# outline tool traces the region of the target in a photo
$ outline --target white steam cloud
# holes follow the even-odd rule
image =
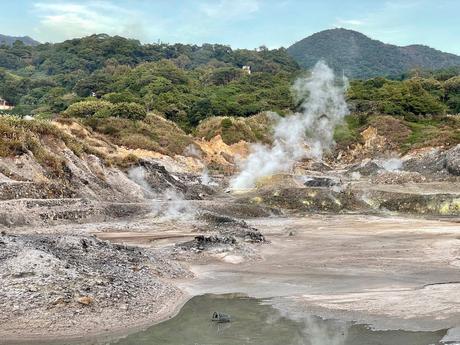
[[[399,158],[395,158],[390,158],[379,162],[379,164],[381,167],[387,171],[396,171],[401,169],[403,164],[403,161]]]
[[[293,87],[299,99],[306,99],[301,105],[301,112],[279,119],[274,130],[274,140],[271,146],[257,144],[251,145],[251,153],[241,166],[241,172],[231,180],[231,189],[238,189],[252,188],[261,177],[267,176],[277,173],[289,171],[298,160],[305,158],[321,159],[324,151],[328,149],[334,143],[333,136],[335,127],[342,122],[344,116],[348,114],[348,110],[344,96],[348,81],[344,78],[343,82],[338,84],[333,72],[325,63],[320,61],[315,65],[309,78],[300,79],[296,81]]]
[[[212,180],[211,176],[209,175],[209,171],[204,160],[203,159],[202,155],[202,151],[197,148],[195,144],[190,144],[185,148],[184,153],[185,156],[192,157],[200,160],[204,166],[200,179],[202,185],[211,186],[217,186],[218,184]]]
[[[128,174],[128,178],[140,186],[146,198],[153,198],[155,197],[155,193],[152,189],[148,183],[145,178],[145,174],[146,172],[144,168],[140,166],[139,166],[129,169]]]
[[[202,173],[200,178],[201,182],[202,185],[209,186],[218,186],[218,183],[217,183],[212,179],[206,166],[205,166]]]
[[[146,171],[144,167],[139,166],[130,169],[128,172],[128,177],[141,187],[144,197],[151,200],[151,208],[153,216],[168,220],[172,220],[193,218],[196,211],[192,204],[188,201],[187,201],[182,193],[171,189],[167,189],[164,191],[159,193],[153,190],[146,179]]]
[[[183,194],[172,189],[168,189],[158,196],[160,200],[152,204],[152,212],[153,216],[161,218],[167,220],[192,219],[195,215],[196,210],[190,202],[185,199]]]

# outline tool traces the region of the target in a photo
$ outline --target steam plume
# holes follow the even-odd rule
[[[128,173],[128,177],[141,187],[143,193],[145,198],[151,201],[152,216],[170,220],[193,218],[195,214],[195,208],[185,199],[183,194],[170,188],[162,192],[157,192],[152,189],[146,178],[146,172],[145,168],[140,166],[129,169]]]
[[[252,188],[260,177],[268,176],[277,173],[289,171],[293,166],[295,162],[303,158],[310,158],[321,159],[323,152],[333,144],[334,128],[341,122],[348,111],[344,96],[347,82],[345,78],[339,86],[333,72],[325,63],[320,61],[315,65],[309,78],[297,80],[293,87],[297,97],[305,100],[301,105],[301,111],[285,118],[279,118],[274,130],[274,140],[271,146],[256,144],[252,145],[250,154],[241,166],[241,172],[231,180],[231,189],[238,189]]]
[[[401,159],[394,157],[395,158],[390,158],[379,162],[379,164],[381,167],[387,171],[396,171],[401,169],[403,164],[403,162]]]
[[[146,173],[144,168],[140,166],[136,167],[134,167],[128,170],[128,178],[130,179],[138,185],[140,186],[146,198],[152,198],[155,196],[155,192],[152,189],[148,183],[145,178]]]

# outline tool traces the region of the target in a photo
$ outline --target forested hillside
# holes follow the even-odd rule
[[[247,117],[265,111],[276,111],[283,115],[288,111],[295,111],[299,100],[295,99],[291,86],[296,78],[309,73],[300,68],[284,49],[269,50],[263,47],[256,50],[233,50],[225,45],[143,44],[137,41],[115,36],[93,35],[56,44],[44,44],[33,47],[17,42],[12,46],[0,46],[0,96],[15,106],[11,113],[20,116],[30,115],[45,118],[51,118],[63,115],[78,118],[94,118],[121,117],[133,120],[142,120],[150,111],[175,122],[183,129],[191,133],[203,119],[219,116]],[[437,71],[415,70],[400,75],[398,80],[379,77],[365,81],[351,80],[348,97],[351,109],[356,113],[385,114],[396,116],[437,116],[460,113],[460,69],[451,68]],[[250,65],[251,74],[242,68]]]
[[[416,45],[401,47],[374,40],[358,32],[344,29],[334,29],[318,32],[294,44],[287,49],[289,54],[303,67],[307,69],[313,67],[316,62],[321,59],[325,61],[338,72],[354,78],[368,78],[378,76],[395,76],[414,68],[431,69],[439,69],[454,66],[460,66],[460,56],[442,52],[426,46]]]
[[[57,44],[45,44],[34,47],[18,44],[11,47],[3,46],[0,50],[0,96],[16,105],[15,112],[21,115],[50,114],[62,112],[71,104],[92,95],[94,100],[99,98],[114,103],[126,102],[141,104],[146,110],[158,112],[186,127],[195,125],[203,118],[213,115],[229,115],[248,116],[264,110],[280,111],[291,106],[290,85],[299,71],[298,65],[289,57],[284,49],[234,50],[227,46],[206,44],[202,46],[157,44],[151,45],[142,45],[138,41],[104,35],[94,35],[81,39],[76,39]],[[250,66],[252,74],[242,71],[242,66]]]
[[[25,44],[26,45],[35,46],[41,43],[35,40],[28,36],[20,36],[22,37],[4,35],[0,34],[0,45],[4,45],[3,44],[11,46],[17,41],[19,41]]]

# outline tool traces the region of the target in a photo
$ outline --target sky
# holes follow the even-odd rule
[[[80,37],[96,33],[104,33],[138,39],[144,43],[160,42],[173,43],[218,43],[230,45],[234,48],[256,48],[264,44],[269,48],[286,47],[318,31],[339,27],[356,30],[381,41],[397,45],[424,44],[443,51],[460,54],[460,0],[319,0],[181,0],[130,0],[0,0],[2,11],[0,22],[0,34],[19,36],[28,35],[41,42],[58,42],[71,38]]]

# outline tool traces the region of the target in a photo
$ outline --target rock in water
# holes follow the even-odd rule
[[[231,319],[230,315],[218,312],[213,312],[211,320],[220,323],[226,323],[231,321]]]

